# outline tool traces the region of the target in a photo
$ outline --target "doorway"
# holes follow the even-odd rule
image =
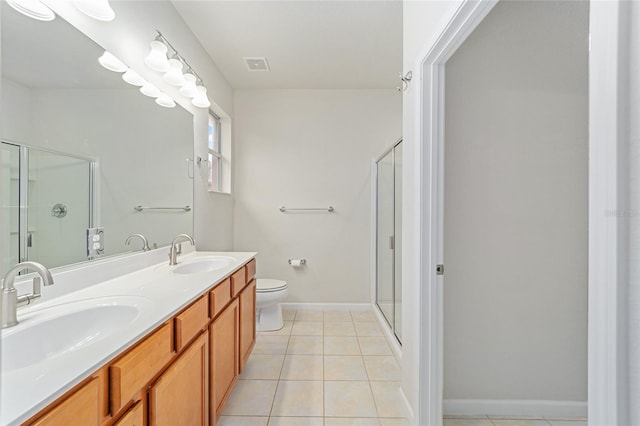
[[[500,1],[445,63],[444,184],[443,244],[446,273],[443,279],[444,319],[444,414],[552,417],[586,416],[587,384],[588,160],[588,2]]]
[[[421,85],[420,122],[420,157],[416,164],[421,177],[419,201],[420,211],[420,238],[419,247],[420,265],[417,269],[423,289],[420,293],[421,319],[419,352],[422,369],[418,385],[420,400],[418,417],[420,424],[442,424],[445,383],[445,372],[444,335],[446,308],[444,303],[447,279],[451,278],[450,270],[451,265],[445,258],[445,202],[447,195],[445,190],[446,136],[446,84],[445,73],[447,63],[475,29],[480,27],[485,19],[489,19],[493,8],[500,6],[503,2],[483,1],[477,2],[465,1],[459,7],[434,44],[429,48],[420,64],[418,77]],[[537,401],[535,411],[539,412],[540,405],[554,411],[554,404],[544,404],[543,396],[539,394],[525,400],[509,399],[510,404],[501,404],[512,412],[524,413],[531,406],[530,401]],[[550,400],[560,403],[569,417],[586,413],[586,395],[584,400]],[[506,96],[515,94],[515,86],[509,86],[514,75],[510,74],[497,83],[508,83],[506,88],[494,87],[495,91]],[[507,120],[460,122],[458,126],[485,125],[485,130],[498,123],[509,125],[514,123]],[[481,267],[493,268],[494,276],[498,276],[511,259],[507,257],[494,264],[482,264]],[[479,199],[487,203],[495,201],[495,194],[490,193],[488,197],[484,194],[474,194]],[[516,296],[527,299],[527,292],[500,293],[497,297]],[[528,365],[520,365],[512,371],[515,375],[532,370]],[[527,330],[522,329],[514,341],[525,342]],[[498,326],[507,327],[512,319],[505,315]],[[564,292],[565,286],[558,286],[547,295],[553,299],[553,292]],[[503,152],[496,150],[493,159],[505,160]],[[582,371],[585,382],[587,375],[586,366],[582,367],[578,361],[577,365]],[[493,106],[489,101],[482,106],[489,112],[493,111]],[[445,276],[438,273],[437,266],[444,263]],[[552,91],[563,95],[564,89],[560,84]],[[546,179],[544,167],[539,167],[541,181]],[[556,114],[551,117],[558,121],[566,120],[565,116]],[[584,111],[588,108],[588,94],[584,93]],[[534,94],[537,87],[533,84],[526,88]],[[533,268],[547,268],[547,264],[536,264]],[[477,335],[467,334],[466,339],[478,339]],[[557,106],[549,102],[549,111],[554,111]],[[499,169],[492,169],[487,172],[496,176]],[[564,252],[564,258],[572,256],[575,252]],[[535,269],[523,270],[522,276],[531,271],[538,273]],[[474,399],[469,395],[459,398],[468,401]],[[484,62],[491,62],[494,57],[483,57]],[[586,313],[584,317],[584,334],[586,339]],[[468,94],[468,101],[474,101],[474,94]],[[572,16],[563,15],[567,22],[571,22]],[[584,136],[584,146],[588,146],[588,136]],[[470,182],[477,176],[466,174]],[[477,77],[485,77],[479,68]],[[582,213],[587,217],[586,202]],[[527,198],[516,201],[520,203],[527,203]],[[507,399],[489,399],[489,401],[504,401]],[[530,230],[529,225],[517,229]],[[535,125],[524,130],[536,130]],[[531,209],[537,208],[537,204],[531,203]],[[519,28],[514,22],[510,29]],[[586,359],[587,348],[585,343],[584,354]],[[584,71],[589,69],[585,60]],[[581,300],[571,302],[582,305]],[[586,312],[586,295],[583,306]],[[515,162],[511,167],[517,171]],[[587,283],[585,278],[584,287],[586,292]],[[562,53],[571,56],[574,52]],[[458,403],[458,398],[449,401]],[[549,278],[557,279],[550,273]],[[534,35],[528,40],[536,40]],[[513,4],[522,2],[505,2]],[[584,251],[588,248],[585,242]]]

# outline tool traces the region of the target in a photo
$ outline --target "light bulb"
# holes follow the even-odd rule
[[[183,63],[179,60],[174,58],[167,61],[169,62],[170,68],[164,76],[164,80],[168,83],[175,86],[181,86],[185,83],[185,79],[182,73]]]
[[[130,69],[128,69],[122,76],[123,80],[128,83],[132,85],[138,86],[142,86],[147,83],[145,79],[142,78],[139,74],[134,71]]]
[[[167,57],[167,46],[163,43],[159,41],[155,40],[150,42],[151,50],[144,60],[144,61],[147,66],[155,71],[162,72],[167,72],[170,67]]]
[[[112,21],[115,17],[115,13],[111,7],[108,0],[74,0],[73,2],[77,9],[84,13],[86,15],[92,18],[102,21]]]
[[[104,68],[116,72],[123,72],[127,71],[128,67],[112,54],[106,50],[98,60],[99,62]]]
[[[164,107],[171,108],[176,106],[175,102],[167,95],[163,93],[160,93],[158,97],[156,98],[155,102],[159,105]]]
[[[211,104],[206,94],[207,93],[207,89],[205,87],[201,86],[196,86],[197,93],[192,100],[192,104],[195,106],[203,108],[208,108]]]
[[[44,21],[50,21],[55,19],[55,13],[48,7],[38,0],[7,0],[7,3],[15,10],[24,15],[37,20]]]
[[[197,95],[196,82],[196,77],[190,73],[184,74],[185,83],[179,91],[182,95],[187,97],[192,98]]]
[[[156,98],[160,96],[161,92],[157,87],[152,84],[147,82],[141,87],[140,87],[139,91],[146,96]]]

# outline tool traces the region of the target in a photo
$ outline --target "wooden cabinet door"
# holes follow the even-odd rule
[[[79,389],[54,408],[31,424],[36,426],[53,425],[77,425],[88,426],[100,424],[100,380],[94,377],[90,382],[86,384]]]
[[[206,425],[208,421],[208,332],[205,332],[174,361],[153,385],[149,391],[149,425],[156,426],[189,426]]]
[[[255,343],[256,331],[256,310],[255,306],[256,294],[256,281],[252,280],[242,291],[239,296],[240,308],[240,371],[241,373],[250,355]]]
[[[210,348],[211,366],[210,370],[211,402],[210,406],[212,423],[219,416],[238,377],[239,371],[239,301],[235,298],[210,325]]]
[[[127,411],[120,419],[113,423],[113,426],[145,426],[144,419],[144,407],[142,401],[139,401]]]

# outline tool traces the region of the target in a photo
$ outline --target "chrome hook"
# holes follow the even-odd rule
[[[399,76],[402,82],[402,86],[401,87],[399,86],[395,88],[400,92],[403,92],[407,90],[409,82],[412,80],[412,71],[408,71],[404,76],[400,73]]]

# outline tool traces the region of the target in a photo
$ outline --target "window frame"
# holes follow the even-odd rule
[[[212,137],[212,146],[209,145],[210,140],[208,139],[207,143],[208,161],[209,171],[207,181],[208,179],[208,190],[215,192],[223,192],[222,177],[222,168],[223,156],[222,139],[221,118],[210,109],[208,112],[208,126],[210,127],[213,120],[215,133]],[[212,169],[212,162],[214,157],[216,158],[218,163],[217,174],[217,183],[216,187],[213,187],[211,167]],[[216,152],[216,145],[218,149]],[[210,136],[208,132],[208,138]]]

